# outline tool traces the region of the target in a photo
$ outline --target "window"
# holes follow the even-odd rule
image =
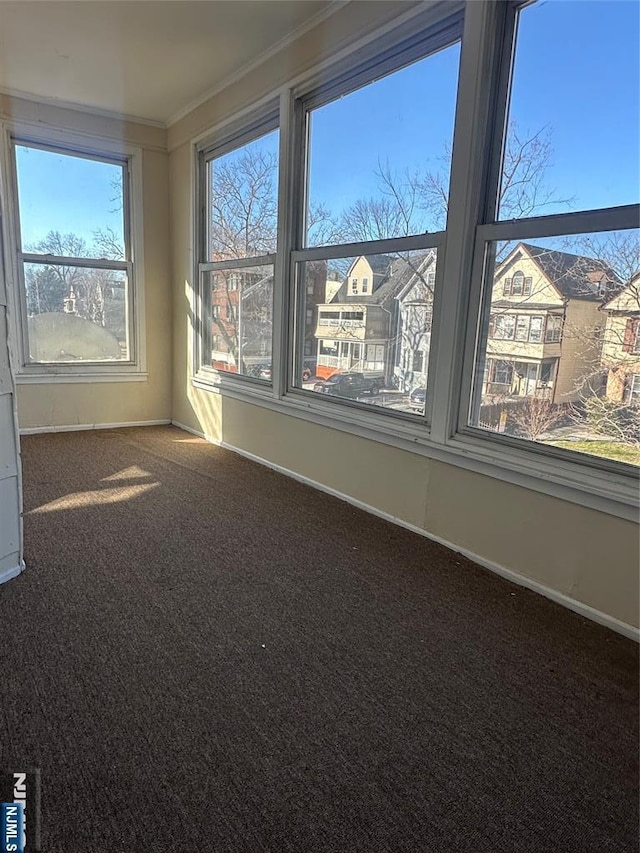
[[[540,382],[542,385],[546,385],[550,383],[553,379],[553,362],[542,362],[540,370]]]
[[[516,324],[515,340],[522,341],[528,341],[531,321],[531,318],[527,316],[518,316]]]
[[[516,317],[513,315],[497,315],[495,318],[494,337],[498,340],[513,340],[515,331]]]
[[[548,316],[547,318],[545,336],[545,342],[559,342],[561,338],[562,324],[562,317],[556,316]],[[594,329],[591,331],[595,332],[597,328],[594,324]]]
[[[271,333],[272,311],[273,264],[252,265],[236,269],[216,266],[212,269],[205,269],[202,274],[203,297],[208,305],[209,326],[203,338],[205,349],[201,356],[207,367],[226,372],[266,380],[259,375],[259,367],[271,362],[272,339]],[[236,275],[237,289],[229,289],[229,278]],[[213,344],[214,337],[218,342]]]
[[[529,335],[529,341],[533,343],[538,343],[542,341],[542,331],[544,320],[545,318],[538,316],[531,317]]]
[[[524,274],[519,271],[513,276],[511,290],[511,295],[522,295],[524,284]]]
[[[528,276],[526,278],[520,270],[512,277],[507,277],[503,279],[502,295],[530,295],[532,288],[532,277]]]
[[[490,377],[492,382],[498,385],[504,385],[511,386],[513,379],[513,364],[509,362],[501,360],[490,362]]]
[[[270,308],[253,327],[256,354],[275,344],[273,389],[258,388],[229,375],[234,394],[339,429],[374,434],[381,441],[466,466],[592,505],[629,506],[636,498],[630,487],[635,451],[617,456],[619,441],[595,440],[598,425],[590,413],[601,399],[628,407],[629,386],[611,377],[629,375],[629,353],[638,346],[637,326],[626,326],[639,312],[609,301],[634,279],[639,207],[632,203],[637,184],[638,85],[628,60],[638,44],[631,13],[623,4],[592,2],[580,23],[565,3],[514,3],[432,4],[381,37],[298,81],[279,98],[288,139],[282,139],[278,197],[272,186],[266,239],[240,254],[214,248],[217,184],[225,163],[240,162],[248,147],[277,143],[277,120],[251,115],[200,151],[201,182],[206,198],[200,269],[201,369],[212,365],[205,339],[214,325],[211,307],[221,297],[237,307],[233,329],[217,330],[219,371],[250,375],[254,363],[243,358],[246,313],[241,295],[252,284],[246,277],[261,267]],[[414,372],[430,378],[423,415],[409,404]],[[602,72],[578,46],[595,42],[612,60]],[[584,116],[593,114],[592,101],[609,117],[584,130]],[[458,81],[463,14],[469,27]],[[214,299],[218,275],[229,274],[229,287]],[[562,81],[551,100],[541,78]],[[457,87],[459,137],[452,146]],[[277,197],[288,201],[277,230]],[[243,186],[241,169],[225,187]],[[625,129],[612,143],[610,127]]]
[[[132,221],[130,176],[132,156],[107,157],[16,139],[12,140],[13,163],[17,202],[16,245],[17,276],[20,287],[18,315],[22,318],[21,352],[19,374],[93,374],[131,371],[142,366],[141,348],[136,326],[138,307],[130,225]]]
[[[343,323],[343,333],[366,342],[357,370],[370,382],[370,393],[338,402],[343,407],[358,405],[394,416],[412,412],[408,398],[410,377],[404,365],[427,359],[430,334],[424,308],[433,301],[437,248],[443,243],[450,167],[442,153],[450,148],[456,103],[462,17],[460,7],[452,6],[452,13],[430,33],[415,41],[410,50],[396,49],[386,56],[383,71],[370,63],[301,96],[298,106],[303,117],[306,172],[298,176],[299,207],[303,213],[298,243],[294,251],[298,323],[294,345],[296,359],[292,386],[302,390],[302,318],[309,298],[305,283],[323,262],[325,281],[330,270],[336,273],[341,286],[331,303],[342,302],[366,296],[367,313],[362,322]],[[343,372],[356,369],[349,358],[320,353],[317,371],[320,378],[336,368]],[[358,146],[344,128],[369,127],[374,116],[394,115],[393,123],[383,123],[379,132],[361,134]],[[416,179],[425,177],[434,161],[443,162],[437,190]],[[431,106],[426,111],[414,109],[421,93],[429,91]],[[330,212],[334,227],[326,229],[317,214],[320,209]],[[323,388],[322,404],[335,404],[328,396]],[[406,174],[416,176],[415,186],[408,186]],[[404,126],[412,128],[410,135],[399,130]]]
[[[274,265],[277,239],[278,117],[275,110],[270,110],[244,133],[233,133],[200,148],[199,157],[200,182],[205,212],[202,228],[199,271],[203,314],[199,351],[200,370],[213,370],[268,383],[271,371],[263,367],[271,363],[272,350]],[[312,329],[312,313],[305,324],[306,329]],[[211,346],[212,336],[219,341],[215,348]]]
[[[627,47],[637,55],[637,15],[621,4],[581,3],[579,15],[566,3],[525,3],[514,13],[517,35],[511,81],[501,80],[510,100],[495,127],[503,162],[493,164],[484,223],[478,229],[476,268],[482,277],[483,294],[476,340],[470,406],[461,419],[461,428],[489,429],[494,392],[491,384],[513,379],[513,394],[523,399],[507,411],[505,429],[491,441],[550,446],[556,449],[640,463],[640,455],[628,450],[634,444],[633,429],[622,429],[623,418],[615,413],[623,394],[614,378],[620,374],[624,358],[620,345],[622,324],[603,304],[608,294],[621,292],[638,272],[637,206],[639,128],[639,83],[625,57],[607,67],[604,77],[575,39],[578,26],[580,44],[595,43],[610,56]],[[533,307],[541,313],[528,320],[519,312],[513,336],[521,348],[514,356],[533,359],[536,351],[525,348],[528,324],[528,344],[562,345],[556,364],[523,362],[516,381],[496,359],[489,383],[484,373],[487,360],[506,354],[513,327],[503,316],[507,308]],[[584,133],[573,117],[595,110],[625,137],[610,146],[609,134]],[[547,387],[541,402],[534,409],[527,400],[535,391],[534,370]],[[571,441],[566,441],[567,412],[571,412]],[[540,64],[541,48],[547,60]]]
[[[628,383],[627,402],[632,405],[640,405],[640,374],[631,374],[628,378]]]
[[[626,318],[624,329],[624,334],[622,342],[623,351],[635,354],[640,353],[640,318]],[[633,300],[638,297],[632,297]]]

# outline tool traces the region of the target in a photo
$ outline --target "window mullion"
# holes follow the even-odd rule
[[[432,393],[431,436],[437,442],[444,443],[454,434],[460,402],[460,388],[466,317],[465,309],[469,299],[476,225],[483,220],[490,191],[497,192],[496,187],[489,187],[492,161],[496,155],[493,148],[492,127],[503,127],[508,89],[504,82],[509,70],[510,53],[505,47],[511,45],[515,11],[509,4],[479,0],[466,6],[453,146],[447,229],[441,287],[436,292],[434,307],[434,343],[430,373],[433,377]]]
[[[291,332],[290,316],[293,305],[291,296],[290,269],[289,257],[295,243],[295,220],[293,206],[297,159],[293,153],[298,149],[296,135],[295,105],[291,89],[283,89],[280,94],[280,117],[277,248],[274,266],[272,365],[272,384],[274,397],[280,398],[285,394],[287,379],[288,349]]]

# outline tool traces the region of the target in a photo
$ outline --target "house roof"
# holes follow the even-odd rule
[[[625,287],[615,293],[612,298],[601,306],[604,311],[621,311],[625,313],[637,313],[640,309],[640,271],[629,280]]]
[[[354,302],[370,305],[383,305],[392,298],[396,293],[408,280],[412,274],[412,270],[409,264],[402,259],[397,259],[384,255],[366,257],[374,273],[373,290],[372,294],[351,294],[349,290],[349,275],[343,282],[331,301],[331,304],[346,304]]]
[[[599,302],[602,298],[600,291],[600,284],[603,279],[617,287],[622,283],[614,270],[604,260],[549,249],[521,242],[518,247],[523,248],[565,299],[578,299]]]

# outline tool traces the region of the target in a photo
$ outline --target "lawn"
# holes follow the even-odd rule
[[[613,459],[640,466],[640,449],[631,446],[623,443],[604,441],[594,441],[584,440],[582,441],[559,441],[547,442],[554,446],[585,453],[601,457]]]

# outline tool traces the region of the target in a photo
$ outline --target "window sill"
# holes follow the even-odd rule
[[[148,372],[131,372],[61,373],[48,372],[44,373],[20,373],[15,376],[16,385],[43,384],[107,383],[122,382],[142,382],[148,380]]]
[[[371,411],[339,402],[311,399],[310,392],[293,390],[280,400],[274,397],[269,389],[257,389],[210,381],[209,377],[198,375],[192,379],[193,387],[308,421],[462,468],[624,519],[637,522],[640,503],[639,476],[629,466],[629,472],[600,468],[569,459],[562,452],[524,448],[473,432],[457,435],[444,443],[436,442],[430,437],[427,424],[417,416],[401,417]]]

